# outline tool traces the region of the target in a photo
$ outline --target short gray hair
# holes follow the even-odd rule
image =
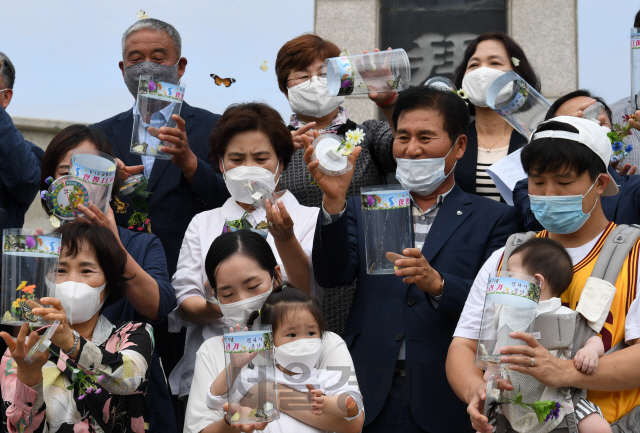
[[[2,79],[4,84],[4,88],[8,88],[13,89],[14,84],[15,80],[15,69],[12,63],[8,57],[2,52],[0,52],[0,61],[2,62],[2,66],[0,68],[0,76]]]
[[[160,20],[152,18],[147,18],[138,21],[129,27],[124,33],[122,39],[122,49],[123,59],[125,56],[125,52],[127,39],[135,32],[141,30],[154,30],[160,32],[164,32],[173,40],[175,48],[179,57],[181,56],[181,38],[179,33],[172,25]]]

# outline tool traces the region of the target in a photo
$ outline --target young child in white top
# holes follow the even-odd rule
[[[507,271],[536,276],[541,282],[541,290],[537,314],[552,312],[563,314],[563,310],[573,311],[561,305],[560,296],[570,286],[573,276],[573,266],[571,258],[565,249],[557,242],[547,238],[533,238],[514,249],[507,263]],[[602,415],[600,407],[582,398],[575,409],[579,433],[612,433],[611,427]],[[578,350],[574,358],[575,368],[587,374],[594,374],[598,366],[599,358],[604,355],[604,344],[599,336],[590,337],[583,347]]]
[[[292,390],[308,393],[308,404],[306,409],[302,407],[298,410],[309,412],[316,416],[322,415],[329,420],[330,431],[345,431],[346,423],[357,425],[349,425],[351,431],[361,429],[364,422],[362,398],[358,386],[349,383],[350,372],[314,368],[322,351],[323,335],[328,329],[317,302],[304,292],[289,286],[280,286],[272,291],[261,310],[252,313],[247,326],[252,326],[259,316],[261,325],[271,325],[276,363],[276,382],[281,401],[286,401],[286,393]],[[269,423],[265,432],[318,432],[322,431],[303,422],[287,414],[281,408],[278,419]],[[211,384],[206,398],[207,406],[213,410],[221,410],[227,401],[226,370],[223,370]],[[248,390],[266,378],[258,378],[262,373],[257,368],[252,370],[249,366],[236,381],[233,388]],[[291,405],[298,405],[302,402],[291,400]]]

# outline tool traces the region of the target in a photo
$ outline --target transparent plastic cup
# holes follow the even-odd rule
[[[515,72],[509,71],[495,79],[488,89],[486,99],[488,106],[501,116],[521,134],[528,139],[536,128],[544,119],[547,112],[551,105],[549,102]],[[509,97],[502,97],[506,86],[509,94]]]
[[[445,90],[456,91],[457,89],[454,83],[449,79],[445,77],[439,76],[434,76],[426,81],[423,86],[433,87],[440,90]]]
[[[268,198],[271,202],[272,206],[276,204],[278,198],[275,191],[268,184],[261,180],[257,180],[253,181],[249,181],[245,184],[245,188],[249,189],[253,203],[254,208],[266,209],[266,205],[265,203]]]
[[[279,411],[276,387],[275,373],[275,360],[273,346],[273,337],[270,325],[255,325],[246,331],[234,332],[227,328],[223,337],[227,384],[227,395],[229,407],[228,416],[230,424],[240,424],[269,422],[279,419]]]
[[[394,274],[395,270],[394,260],[405,248],[413,248],[413,224],[410,203],[410,194],[408,190],[404,190],[398,185],[388,185],[384,186],[361,187],[361,204],[365,242],[367,274]]]
[[[630,35],[631,77],[631,99],[634,112],[635,111],[640,109],[640,28],[631,28]]]
[[[535,321],[540,292],[540,280],[532,276],[506,271],[502,271],[497,273],[488,280],[483,314],[475,361],[475,365],[483,370],[502,371],[504,366],[500,360],[500,347],[516,345],[527,345],[524,341],[510,337],[510,332],[532,333]]]
[[[7,325],[20,326],[24,323],[29,323],[35,326],[41,326],[49,323],[31,313],[32,309],[43,305],[39,299],[54,295],[61,243],[61,235],[56,233],[42,235],[36,234],[36,230],[24,229],[5,229],[3,233],[2,256],[2,298],[1,302],[2,316],[1,323]]]
[[[90,197],[91,202],[93,203],[106,214],[108,210],[112,189],[116,174],[116,160],[111,156],[97,150],[85,149],[77,149],[72,152],[69,170],[69,175],[91,186],[93,194]]]
[[[343,155],[343,150],[341,147],[344,137],[331,132],[327,132],[319,135],[313,142],[314,152],[312,156],[312,160],[319,160],[318,169],[327,175],[338,176],[347,172],[354,167],[348,160],[348,155]]]
[[[70,175],[62,176],[54,181],[50,185],[45,199],[47,206],[56,217],[62,220],[72,220],[83,214],[77,209],[80,204],[87,206],[94,196],[93,188],[90,184]]]
[[[179,115],[184,97],[185,83],[171,83],[154,80],[152,75],[141,75],[140,79],[136,104],[134,108],[134,119],[130,151],[132,153],[162,159],[171,159],[171,155],[163,152],[158,148],[162,146],[173,147],[171,143],[157,139],[161,127],[176,128],[176,123],[172,118],[173,113]]]
[[[600,125],[600,116],[608,117],[607,116],[605,109],[602,103],[596,101],[587,108],[583,110],[583,118],[588,119],[594,121]]]
[[[404,49],[396,49],[362,54],[336,57],[326,59],[323,65],[322,73],[326,77],[330,96],[343,96],[374,93],[381,93],[406,90],[409,86],[411,78],[411,69],[408,57]]]
[[[226,218],[223,227],[222,233],[233,232],[240,230],[249,230],[256,233],[260,234],[265,240],[269,232],[268,226],[264,227],[250,227],[251,224],[247,221],[246,226],[238,226],[238,219]]]

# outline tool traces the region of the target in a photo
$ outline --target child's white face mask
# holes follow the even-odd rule
[[[322,339],[318,338],[308,338],[298,340],[275,347],[274,353],[276,362],[287,370],[296,373],[308,373],[316,364],[319,358],[322,348]]]

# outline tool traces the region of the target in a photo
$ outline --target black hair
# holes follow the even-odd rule
[[[470,116],[464,100],[454,92],[450,91],[445,91],[429,86],[419,86],[400,92],[397,102],[395,103],[392,120],[396,130],[399,118],[407,112],[415,110],[433,110],[439,112],[444,120],[443,128],[448,134],[453,144],[454,140],[461,135],[466,134],[470,120]]]
[[[239,230],[237,231],[224,233],[217,237],[212,243],[208,251],[205,261],[205,270],[210,284],[213,290],[217,292],[216,273],[220,264],[229,258],[237,254],[253,259],[259,266],[263,270],[267,271],[272,278],[276,277],[275,269],[277,265],[277,262],[270,245],[260,234],[247,230]]]
[[[637,28],[640,27],[640,12],[639,10],[635,16],[634,21],[634,22],[633,26]]]
[[[521,162],[524,170],[528,176],[535,176],[548,172],[557,173],[563,170],[574,171],[579,176],[588,171],[591,180],[595,182],[598,175],[607,172],[607,168],[595,152],[583,144],[569,139],[544,137],[546,138],[532,139],[528,145],[524,146],[521,155]],[[578,133],[576,128],[563,122],[549,121],[541,125],[536,131],[557,130]]]
[[[521,254],[522,258],[522,268],[530,275],[540,274],[544,277],[548,288],[553,296],[558,297],[568,288],[572,281],[573,277],[573,266],[572,259],[562,245],[552,239],[539,237],[533,238],[521,244],[512,251],[511,257],[517,254]]]
[[[110,229],[98,225],[72,221],[57,228],[54,232],[62,235],[61,248],[67,255],[73,258],[85,247],[89,247],[94,250],[100,267],[104,273],[108,295],[103,305],[103,309],[108,306],[115,303],[126,296],[129,278],[125,277],[125,269],[128,255]]]
[[[609,118],[609,120],[613,125],[613,118],[612,111],[605,101],[600,97],[592,95],[591,92],[585,89],[578,89],[580,90],[573,91],[557,99],[551,106],[547,112],[545,116],[545,120],[549,120],[552,118],[557,117],[556,113],[561,106],[568,101],[577,97],[588,97],[593,99],[601,103],[604,107],[606,113]]]
[[[277,286],[266,299],[264,304],[261,310],[252,312],[249,318],[247,325],[252,326],[257,318],[261,318],[260,325],[271,325],[274,333],[287,313],[301,309],[307,309],[317,322],[322,337],[323,333],[329,331],[328,326],[322,314],[320,306],[317,301],[302,291],[288,284]]]
[[[475,53],[480,42],[491,40],[495,40],[502,43],[507,53],[507,62],[510,62],[512,68],[522,79],[539,92],[541,89],[541,84],[532,66],[528,60],[523,50],[515,40],[502,32],[497,32],[493,33],[489,32],[481,35],[469,43],[465,51],[463,59],[454,72],[453,81],[457,88],[461,88],[463,79],[467,68],[468,62]],[[468,108],[471,114],[475,114],[475,112],[473,104],[469,104]],[[518,66],[513,64],[512,58],[519,59]]]

